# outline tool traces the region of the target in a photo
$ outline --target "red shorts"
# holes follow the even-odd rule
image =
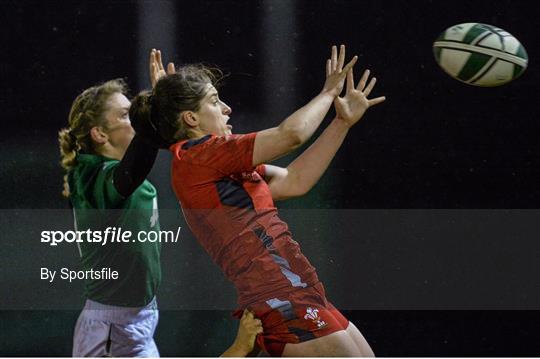
[[[345,330],[350,322],[326,299],[323,285],[319,283],[313,287],[303,288],[260,302],[249,305],[248,308],[262,321],[263,333],[257,336],[257,345],[271,356],[281,356],[286,343],[299,343],[322,337],[341,330]],[[235,316],[241,315],[242,311],[236,311]]]

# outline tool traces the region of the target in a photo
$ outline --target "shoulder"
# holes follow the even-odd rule
[[[78,156],[78,164],[75,170],[77,172],[79,179],[88,183],[99,187],[103,185],[112,184],[113,180],[114,169],[118,167],[120,161],[96,155],[83,154]]]
[[[173,152],[187,151],[193,149],[201,150],[209,147],[218,146],[226,144],[233,144],[241,142],[245,142],[254,141],[257,134],[256,132],[246,134],[229,134],[231,135],[218,136],[210,134],[199,138],[186,140],[178,142],[170,146],[169,150]]]
[[[148,201],[148,203],[152,203],[152,202],[157,196],[157,190],[153,184],[149,180],[145,179],[141,185],[133,192],[129,198],[138,203]]]
[[[201,160],[215,157],[216,155],[234,152],[240,142],[245,142],[245,140],[249,138],[248,135],[232,135],[218,136],[209,134],[200,138],[185,140],[172,145],[169,149],[173,154],[175,160],[180,160],[183,162],[198,159]]]
[[[105,158],[100,156],[89,154],[79,154],[77,157],[77,163],[71,172],[72,172],[74,179],[83,181],[87,182],[97,180],[100,175],[104,175],[110,172],[118,165],[119,161]]]
[[[170,146],[169,149],[176,157],[181,157],[185,153],[198,145],[206,143],[213,140],[211,139],[216,136],[211,135],[207,135],[201,138],[184,140],[176,143]]]

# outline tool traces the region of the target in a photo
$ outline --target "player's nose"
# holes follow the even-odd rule
[[[228,105],[223,102],[222,101],[223,110],[222,108],[222,113],[225,115],[230,115],[232,112],[232,108],[228,106]]]

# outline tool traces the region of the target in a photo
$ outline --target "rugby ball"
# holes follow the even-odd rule
[[[476,86],[489,87],[499,86],[514,80],[524,72],[528,64],[528,56],[526,50],[517,39],[505,30],[490,25],[478,23],[463,23],[451,27],[444,31],[434,42],[433,49],[436,61],[445,72],[454,78],[465,83]]]

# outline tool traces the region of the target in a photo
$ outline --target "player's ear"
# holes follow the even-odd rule
[[[101,127],[97,126],[95,126],[90,129],[90,135],[93,141],[101,145],[101,144],[105,144],[108,140],[108,135],[103,131]]]
[[[183,111],[179,116],[179,120],[184,122],[187,126],[191,127],[195,127],[199,125],[199,121],[195,115],[193,111]]]

